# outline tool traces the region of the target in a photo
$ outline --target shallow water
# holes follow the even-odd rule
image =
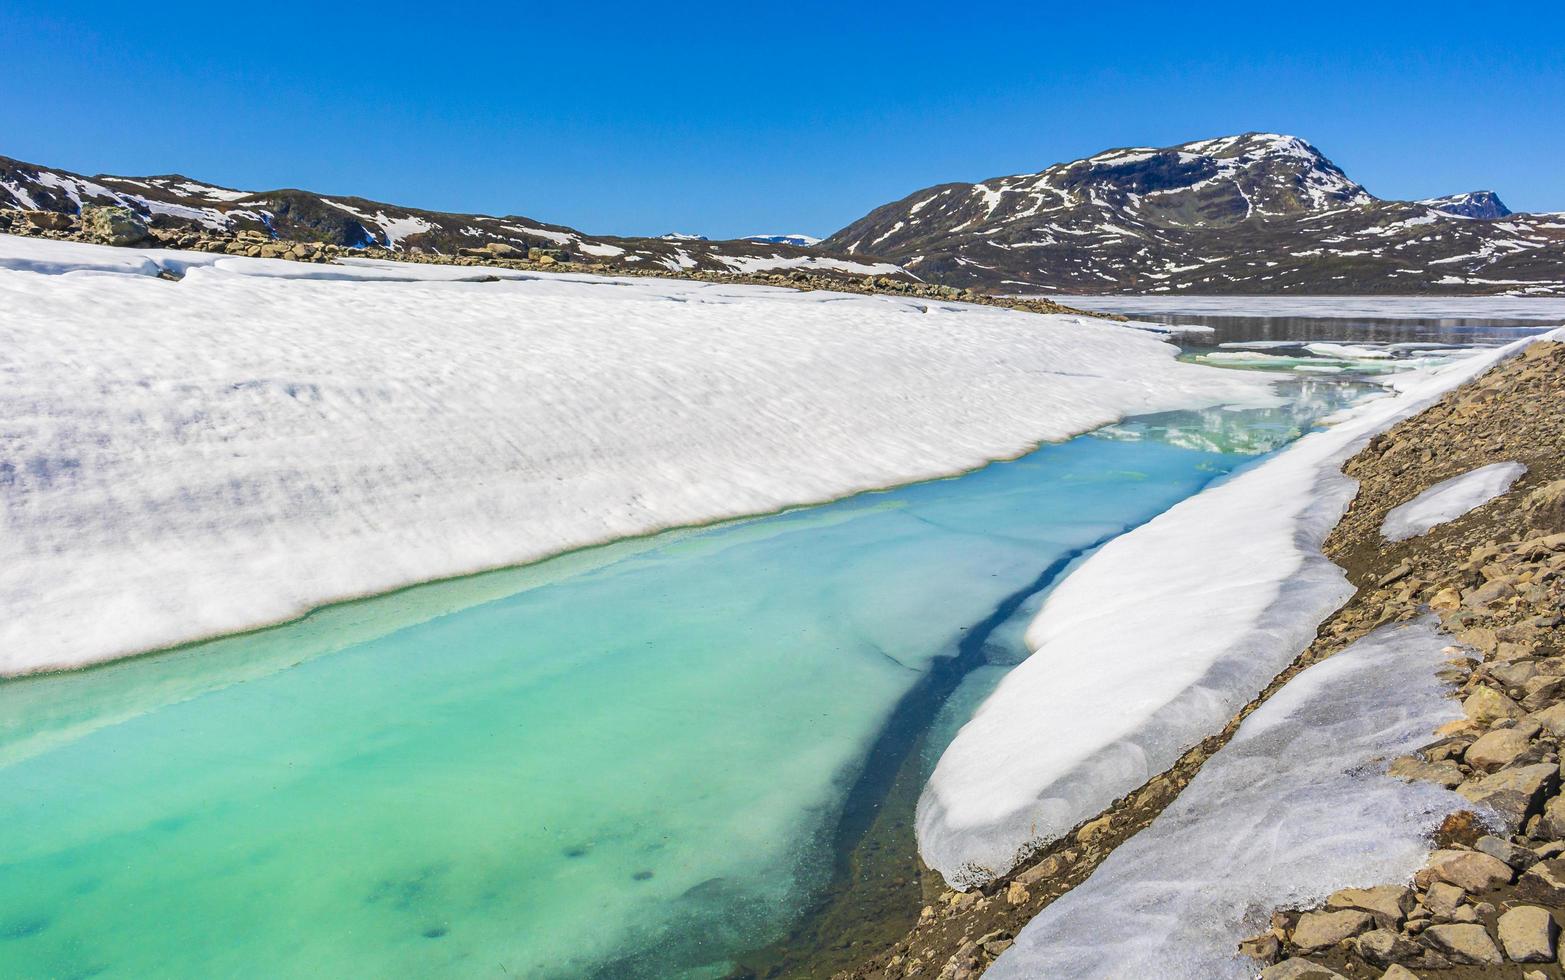
[[[7,976],[307,976],[721,976],[737,953],[776,938],[831,873],[838,814],[887,718],[939,659],[953,656],[965,631],[1034,586],[1042,570],[1163,510],[1340,403],[1348,388],[1304,382],[1289,411],[1191,413],[1142,419],[962,476],[714,528],[677,532],[331,609],[291,625],[80,673],[0,684],[0,965]],[[997,664],[1020,655],[1005,625],[994,633]]]

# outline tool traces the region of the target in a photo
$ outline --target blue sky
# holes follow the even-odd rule
[[[831,232],[876,206],[931,184],[1031,171],[1117,145],[1165,145],[1249,129],[1304,136],[1380,197],[1412,198],[1491,187],[1517,210],[1565,210],[1565,17],[1560,4],[1325,4],[837,4],[404,4],[285,6],[165,3],[146,5],[0,2],[0,154],[78,171],[141,174],[175,172],[250,190],[292,186],[436,209],[522,214],[603,234]]]

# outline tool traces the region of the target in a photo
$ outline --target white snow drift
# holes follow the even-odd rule
[[[753,513],[961,470],[1136,413],[1273,397],[1256,377],[1176,362],[1174,349],[1152,336],[1093,319],[1036,316],[961,304],[673,281],[514,274],[485,282],[450,281],[494,271],[375,263],[323,266],[0,237],[0,664],[0,675],[69,667],[288,618],[324,603],[677,525]]]
[[[1310,642],[1319,623],[1352,595],[1344,574],[1320,553],[1320,546],[1351,498],[1355,484],[1339,467],[1375,433],[1421,410],[1446,391],[1524,346],[1524,341],[1393,380],[1399,394],[1362,404],[1329,429],[1307,435],[1271,459],[1186,500],[1144,526],[1108,544],[1054,591],[1026,633],[1033,655],[1012,671],[947,748],[919,800],[917,826],[921,854],[952,884],[963,888],[1005,872],[1037,845],[1054,839],[1170,765],[1191,745],[1217,730]]]
[[[1384,774],[1387,760],[1427,742],[1434,728],[1462,714],[1436,677],[1450,648],[1431,622],[1383,628],[1294,678],[1244,722],[1230,743],[1213,757],[1185,790],[1149,827],[1111,854],[1089,879],[1039,914],[986,974],[986,978],[1166,978],[1170,980],[1247,980],[1257,973],[1254,961],[1237,956],[1237,942],[1265,930],[1272,909],[1315,905],[1337,889],[1407,881],[1428,855],[1426,835],[1445,813],[1469,805],[1460,796],[1429,783],[1407,783]]]
[[[1382,535],[1390,541],[1401,541],[1424,534],[1434,527],[1458,518],[1506,492],[1528,469],[1517,461],[1486,465],[1433,485],[1413,499],[1392,509],[1387,515],[1382,526]]]

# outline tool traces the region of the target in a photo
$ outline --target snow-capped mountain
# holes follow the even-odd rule
[[[1559,216],[1498,214],[1493,221],[1465,212],[1504,208],[1492,194],[1463,195],[1436,203],[1378,200],[1306,141],[1288,135],[1247,133],[1162,148],[1115,149],[1037,173],[929,187],[876,210],[824,240],[822,249],[887,257],[928,280],[1009,292],[1382,293],[1453,292],[1565,293],[1565,222]]]
[[[1506,217],[1514,214],[1493,191],[1485,190],[1422,200],[1418,203],[1445,213],[1477,219],[1492,220]]]
[[[449,254],[498,243],[521,249],[544,248],[577,260],[617,268],[664,268],[672,272],[702,271],[762,274],[799,270],[830,275],[900,275],[902,271],[892,264],[798,247],[790,241],[710,241],[695,235],[667,235],[660,238],[629,238],[589,235],[574,229],[515,215],[497,216],[445,213],[385,204],[356,197],[330,196],[294,189],[254,192],[213,185],[175,174],[149,177],[98,176],[90,177],[0,156],[0,207],[75,214],[87,203],[130,207],[158,228],[189,227],[213,232],[260,231],[275,239],[336,244],[349,247],[378,246],[395,250],[419,250]]]
[[[800,247],[811,247],[820,243],[821,239],[813,236],[797,233],[791,234],[762,234],[745,236],[740,240],[760,243],[785,244]]]

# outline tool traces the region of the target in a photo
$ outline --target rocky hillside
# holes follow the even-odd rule
[[[874,211],[823,241],[822,249],[887,257],[928,280],[1014,292],[1373,293],[1565,293],[1565,215],[1512,215],[1491,191],[1419,203],[1377,199],[1308,143],[1291,136],[1249,133],[1163,148],[1118,149],[1030,174],[930,187]]]
[[[292,189],[253,192],[209,184],[179,175],[144,177],[86,176],[0,157],[0,208],[77,216],[85,204],[129,207],[154,229],[218,235],[256,234],[275,241],[446,254],[539,250],[561,261],[584,261],[616,269],[662,268],[674,273],[699,272],[758,274],[795,271],[853,276],[903,276],[897,266],[860,255],[850,257],[800,246],[792,236],[768,236],[759,240],[713,241],[687,236],[656,238],[601,237],[523,217],[455,214],[390,205],[355,197],[339,197]]]

